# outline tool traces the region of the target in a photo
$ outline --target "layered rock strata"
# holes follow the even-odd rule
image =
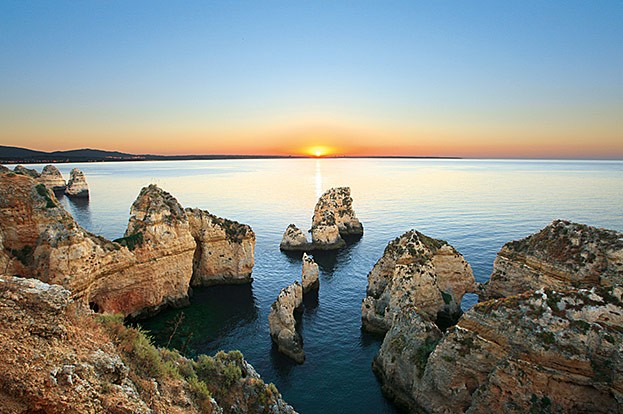
[[[70,178],[65,189],[65,194],[70,197],[81,198],[89,198],[89,190],[87,182],[83,172],[76,168],[73,168],[70,173]]]
[[[312,246],[308,241],[304,233],[294,224],[290,224],[286,229],[283,235],[282,240],[280,244],[280,249],[286,251],[306,251],[311,250]]]
[[[187,208],[186,213],[188,217],[191,233],[197,244],[194,259],[193,274],[191,282],[192,286],[205,286],[217,284],[228,284],[247,283],[252,281],[251,275],[254,264],[254,252],[256,237],[250,226],[215,216],[206,211]]]
[[[302,288],[304,294],[319,288],[319,268],[317,263],[313,260],[314,259],[303,252],[302,263]]]
[[[38,181],[43,184],[49,189],[56,191],[63,191],[66,187],[66,183],[61,173],[55,166],[51,165],[46,165],[43,169],[41,175],[39,176]]]
[[[59,284],[71,290],[75,298],[91,304],[92,308],[101,312],[119,312],[132,317],[145,316],[167,306],[177,306],[187,304],[196,246],[186,213],[173,196],[153,185],[143,188],[131,209],[131,215],[125,237],[112,242],[92,234],[81,228],[59,204],[53,193],[27,176],[12,174],[0,174],[0,234],[4,248],[0,258],[0,264],[5,273],[37,278],[45,282]]]
[[[268,319],[270,334],[273,341],[278,347],[278,351],[289,357],[298,363],[303,363],[305,358],[303,347],[303,341],[301,336],[296,330],[296,321],[293,313],[302,306],[303,292],[301,285],[296,282],[286,288],[282,289],[276,301],[272,304]]]
[[[555,289],[588,288],[595,286],[610,286],[623,283],[623,233],[560,220],[556,220],[539,232],[519,241],[513,241],[504,245],[495,259],[493,273],[480,294],[480,300],[505,297],[544,287]]]
[[[609,413],[623,411],[623,359],[620,350],[623,345],[623,289],[619,286],[567,291],[542,289],[507,298],[480,303],[464,314],[457,325],[441,338],[430,326],[415,318],[397,317],[373,365],[387,392],[412,411],[437,413],[452,412],[484,413],[491,412],[576,412]]]
[[[196,360],[186,359],[174,351],[155,348],[140,330],[125,327],[115,315],[95,315],[71,299],[71,292],[59,286],[46,284],[37,280],[0,276],[0,398],[0,413],[166,413],[177,414],[220,413],[225,414],[254,413],[295,414],[293,408],[285,403],[274,386],[265,384],[253,368],[238,352],[220,353],[213,357],[202,355]]]
[[[428,237],[412,229],[389,243],[382,256],[368,275],[368,282],[366,296],[362,303],[362,322],[365,329],[372,332],[385,333],[391,328],[394,317],[406,307],[416,307],[422,316],[445,325],[457,320],[461,314],[460,303],[465,293],[475,291],[475,280],[470,266],[459,252],[444,241]]]
[[[342,237],[352,235],[359,236],[363,234],[363,226],[357,218],[352,207],[352,200],[349,187],[338,187],[326,191],[319,199],[315,207],[312,219],[312,225],[311,229],[312,243],[315,249],[329,250],[338,249],[346,245]]]

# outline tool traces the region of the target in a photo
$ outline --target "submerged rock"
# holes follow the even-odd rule
[[[282,240],[280,244],[280,249],[284,251],[305,251],[310,250],[312,246],[308,241],[304,233],[294,224],[290,224],[286,229],[283,236]]]
[[[317,290],[319,287],[319,268],[317,263],[313,260],[314,259],[303,252],[302,263],[302,284],[303,294],[313,290]]]
[[[298,363],[303,363],[305,358],[303,347],[303,341],[301,336],[296,330],[296,323],[294,315],[294,311],[302,306],[303,292],[301,285],[296,282],[286,288],[282,289],[277,299],[272,305],[268,319],[270,334],[273,341],[278,347],[278,351],[289,357]]]
[[[505,297],[544,287],[556,289],[581,288],[589,288],[595,286],[610,286],[623,283],[623,233],[560,220],[556,220],[539,232],[519,241],[513,241],[504,245],[495,259],[493,273],[480,294],[480,300]]]
[[[197,244],[197,249],[194,257],[193,276],[191,282],[192,286],[205,286],[217,284],[228,284],[247,283],[252,281],[251,275],[254,263],[255,234],[250,226],[215,216],[204,210],[187,208],[185,211],[188,216],[191,232]]]
[[[55,166],[51,165],[46,165],[43,169],[38,181],[43,184],[49,189],[56,191],[63,191],[66,187],[66,183],[61,173]]]
[[[89,198],[89,191],[87,182],[83,172],[76,168],[73,168],[70,173],[70,178],[68,182],[65,190],[65,194],[70,197],[81,198]]]
[[[471,268],[460,253],[444,241],[428,237],[412,229],[389,243],[382,256],[368,275],[368,282],[366,294],[362,304],[362,322],[365,329],[372,332],[384,333],[388,331],[396,314],[400,313],[406,306],[415,306],[420,314],[432,321],[436,321],[441,325],[448,325],[457,320],[461,314],[460,303],[465,293],[475,291],[475,281]]]

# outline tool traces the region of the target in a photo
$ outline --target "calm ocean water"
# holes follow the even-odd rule
[[[257,235],[256,258],[252,285],[196,289],[190,308],[166,311],[142,324],[161,346],[167,344],[173,320],[183,313],[183,319],[171,344],[192,355],[239,348],[267,382],[274,382],[289,403],[302,413],[393,413],[397,410],[383,397],[370,367],[381,340],[360,331],[360,303],[365,294],[366,276],[390,240],[413,227],[430,236],[447,240],[467,258],[479,282],[487,281],[496,253],[505,242],[530,235],[558,217],[623,232],[623,161],[408,160],[356,159],[288,159],[280,160],[248,160],[104,163],[57,165],[66,178],[75,165],[85,172],[91,191],[90,203],[75,204],[63,198],[62,202],[84,228],[111,239],[123,236],[132,204],[142,187],[154,182],[175,196],[184,207],[196,207],[251,225]],[[281,288],[300,278],[301,266],[300,256],[281,253],[278,246],[283,232],[290,222],[308,230],[317,197],[333,186],[351,186],[356,213],[364,225],[364,238],[337,253],[318,256],[321,286],[318,297],[307,301],[301,320],[306,362],[298,366],[276,352],[269,337],[267,315]],[[476,298],[468,296],[462,306],[470,307]]]

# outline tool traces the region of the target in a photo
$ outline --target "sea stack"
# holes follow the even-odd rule
[[[36,179],[40,177],[40,175],[36,170],[27,168],[22,165],[19,165],[15,166],[13,171],[17,174],[28,176],[32,178]]]
[[[272,305],[268,319],[271,338],[278,347],[278,351],[282,353],[300,364],[304,362],[305,356],[303,348],[303,341],[301,336],[296,330],[296,322],[294,316],[294,311],[302,306],[303,291],[301,286],[297,281],[286,288],[282,289],[277,299]]]
[[[410,230],[388,244],[382,256],[368,275],[367,295],[362,304],[362,322],[365,329],[372,332],[384,333],[390,328],[395,315],[400,313],[405,306],[415,306],[420,314],[433,321],[439,321],[440,325],[455,323],[461,315],[460,303],[465,293],[475,291],[475,280],[470,266],[459,252],[444,241],[431,238],[415,230]]]
[[[70,173],[70,178],[68,182],[65,190],[65,194],[70,197],[81,198],[89,198],[89,191],[87,182],[83,172],[76,168],[73,168]]]
[[[334,250],[346,246],[342,236],[361,236],[363,233],[363,226],[356,217],[352,205],[352,200],[349,187],[337,187],[326,191],[319,199],[315,207],[312,219],[312,224],[311,231],[313,248],[321,250]]]
[[[49,189],[56,191],[64,191],[66,187],[66,183],[61,173],[55,166],[51,165],[46,165],[43,169],[38,181],[43,184]]]
[[[187,208],[185,211],[188,217],[192,235],[198,245],[195,253],[193,269],[193,276],[191,282],[192,286],[207,286],[217,284],[235,284],[248,283],[252,281],[251,275],[254,264],[254,252],[256,237],[250,226],[216,216],[206,211],[195,208]]]
[[[307,253],[303,253],[302,262],[302,288],[304,294],[319,288],[319,269],[318,264],[314,261],[312,257],[308,256]]]
[[[591,288],[595,286],[610,286],[623,283],[623,233],[562,220],[556,220],[540,231],[521,240],[510,242],[504,245],[495,258],[493,272],[488,282],[484,284],[480,296],[480,301],[516,295],[528,290],[534,290],[544,287],[555,289],[582,288]]]
[[[304,233],[294,224],[290,224],[286,229],[283,236],[282,240],[280,244],[280,249],[284,251],[307,251],[311,249],[311,245],[308,241]]]

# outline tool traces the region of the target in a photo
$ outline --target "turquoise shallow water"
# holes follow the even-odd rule
[[[360,331],[360,303],[365,294],[367,274],[381,255],[388,241],[413,227],[432,237],[445,239],[459,250],[471,264],[478,282],[487,280],[496,253],[505,242],[527,236],[558,217],[623,231],[623,161],[428,160],[336,159],[286,159],[281,160],[249,160],[101,163],[76,165],[85,172],[92,194],[89,203],[75,204],[63,199],[63,204],[85,228],[109,238],[121,237],[127,224],[130,206],[143,186],[154,182],[171,193],[186,207],[199,207],[218,215],[250,224],[257,234],[256,259],[252,285],[215,287],[195,290],[191,307],[166,311],[143,323],[160,345],[168,344],[173,320],[183,313],[183,320],[171,344],[191,354],[240,349],[267,382],[274,382],[287,400],[301,413],[392,413],[397,411],[381,394],[379,386],[369,367],[381,340]],[[295,223],[302,229],[308,229],[317,196],[332,186],[351,186],[355,211],[365,227],[365,236],[340,252],[318,255],[321,285],[318,297],[308,299],[300,319],[307,359],[303,365],[296,365],[276,352],[269,337],[267,318],[270,306],[282,288],[300,278],[301,266],[300,256],[281,253],[278,247],[283,232],[289,223]],[[75,165],[59,164],[59,168],[66,177]],[[475,297],[467,297],[463,305],[466,309],[474,303]]]

